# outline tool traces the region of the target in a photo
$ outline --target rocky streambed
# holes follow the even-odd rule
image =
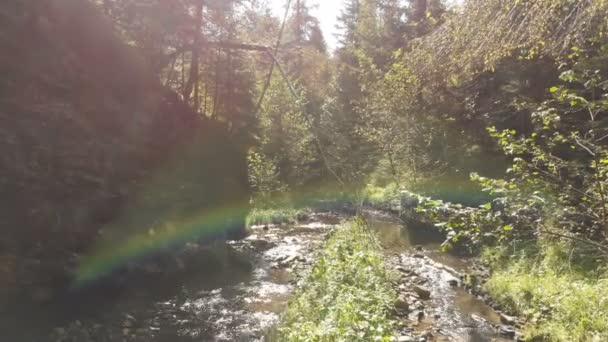
[[[404,227],[401,222],[389,216],[373,212],[368,219],[370,225],[377,233],[386,251],[388,266],[396,271],[398,278],[394,285],[399,297],[395,305],[397,314],[400,318],[400,342],[411,341],[467,341],[474,342],[497,341],[513,341],[516,337],[516,319],[500,313],[488,305],[484,299],[468,290],[466,275],[472,272],[476,266],[473,260],[440,252],[441,235],[431,230]]]
[[[154,260],[125,276],[122,282],[103,283],[65,296],[42,306],[23,305],[16,310],[3,312],[0,321],[4,340],[18,342],[96,342],[135,341],[139,342],[264,341],[264,336],[277,322],[297,284],[298,271],[312,264],[315,251],[341,218],[336,215],[318,213],[310,216],[307,223],[278,226],[254,226],[250,236],[243,240],[206,246],[191,243],[160,262]],[[500,315],[480,299],[465,290],[461,276],[470,271],[471,264],[468,260],[439,252],[441,236],[428,230],[419,230],[404,226],[393,217],[379,213],[369,213],[368,222],[377,233],[386,251],[387,262],[399,277],[394,284],[399,295],[395,311],[399,321],[399,341],[510,341],[515,335],[515,330],[504,321],[509,316]]]

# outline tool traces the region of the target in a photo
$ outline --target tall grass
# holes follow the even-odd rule
[[[296,293],[274,334],[271,339],[278,341],[390,341],[394,334],[394,323],[391,319],[391,310],[396,296],[390,285],[390,277],[384,265],[383,256],[375,238],[362,221],[343,224],[337,229],[318,254],[315,264],[304,278],[303,285]]]
[[[485,259],[491,261],[494,271],[485,287],[489,294],[504,307],[525,317],[528,323],[523,331],[527,340],[550,341],[608,341],[608,278],[598,262],[597,256],[586,255],[571,244],[552,242],[525,246],[514,251],[486,252]]]
[[[300,209],[289,207],[283,207],[285,208],[261,209],[253,209],[248,215],[246,219],[246,224],[248,228],[254,225],[286,224],[294,224],[307,218],[310,212],[306,209]]]

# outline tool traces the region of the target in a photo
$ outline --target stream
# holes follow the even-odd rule
[[[472,272],[473,260],[440,251],[443,238],[440,233],[427,229],[413,229],[404,226],[392,216],[379,213],[371,213],[366,219],[376,232],[388,256],[388,263],[403,275],[397,289],[411,302],[408,320],[404,326],[403,332],[424,341],[463,341],[474,342],[497,341],[513,341],[500,336],[499,328],[507,329],[509,334],[515,332],[502,325],[500,315],[484,302],[466,291],[462,286],[460,275]],[[422,295],[415,292],[415,287],[424,290]]]
[[[318,213],[312,215],[307,223],[285,226],[254,226],[250,236],[243,240],[209,247],[190,244],[171,261],[172,265],[182,271],[171,275],[163,274],[159,267],[149,266],[146,273],[134,280],[130,278],[123,287],[97,288],[70,295],[57,303],[38,308],[23,307],[20,312],[1,315],[0,328],[6,341],[25,342],[81,342],[148,341],[156,342],[235,341],[264,341],[264,336],[277,322],[296,286],[298,271],[312,264],[315,251],[341,218],[334,215]],[[382,242],[387,254],[388,264],[402,272],[402,279],[398,285],[411,302],[409,317],[403,319],[400,332],[409,338],[400,338],[400,341],[512,341],[500,337],[496,327],[500,325],[500,316],[484,303],[468,293],[460,286],[453,286],[458,274],[469,270],[469,260],[439,252],[441,236],[426,230],[415,230],[404,227],[395,218],[379,213],[370,213],[368,219]],[[416,285],[431,293],[428,299],[409,291]]]

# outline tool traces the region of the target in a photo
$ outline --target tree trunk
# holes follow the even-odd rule
[[[190,76],[184,91],[184,98],[186,102],[189,102],[194,88],[194,103],[193,107],[195,111],[200,112],[200,85],[199,81],[200,69],[200,51],[202,20],[203,4],[202,0],[197,1],[196,13],[195,34],[192,49],[192,58],[190,72]]]
[[[401,185],[400,184],[398,171],[394,162],[393,155],[392,157],[392,153],[389,148],[387,151],[387,154],[391,170],[392,175],[395,183],[399,189],[401,189]]]

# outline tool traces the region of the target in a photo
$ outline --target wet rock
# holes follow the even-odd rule
[[[257,239],[259,240],[253,240],[250,242],[252,247],[256,250],[259,251],[267,250],[272,248],[276,246],[277,245],[269,241],[265,240]]]
[[[421,286],[418,285],[413,287],[413,290],[421,299],[426,300],[430,299],[431,293],[428,289],[422,286]]]
[[[123,328],[131,328],[135,326],[136,318],[128,314],[127,313],[124,317],[124,319],[122,325]]]
[[[289,255],[291,256],[283,257],[279,258],[279,262],[276,264],[281,268],[286,268],[291,266],[295,263],[302,262],[306,262],[306,258],[300,255]]]
[[[404,295],[400,295],[395,302],[395,308],[399,309],[397,310],[408,311],[409,309],[409,303],[407,299]]]
[[[416,279],[415,283],[419,285],[423,285],[427,283],[428,282],[427,279],[423,278],[419,278],[417,279]]]
[[[396,270],[402,273],[407,274],[411,273],[411,270],[406,268],[402,266],[398,266],[397,265]]]
[[[454,287],[458,287],[459,285],[459,279],[451,275],[447,277],[446,281],[450,286]]]
[[[500,313],[500,319],[503,324],[512,326],[516,324],[517,322],[517,317],[507,315],[503,313]]]
[[[471,318],[475,321],[477,322],[484,323],[486,322],[486,319],[480,316],[475,314],[471,314]]]
[[[502,325],[499,329],[499,331],[500,335],[506,337],[510,338],[514,338],[516,334],[516,330],[513,327],[505,325]]]

